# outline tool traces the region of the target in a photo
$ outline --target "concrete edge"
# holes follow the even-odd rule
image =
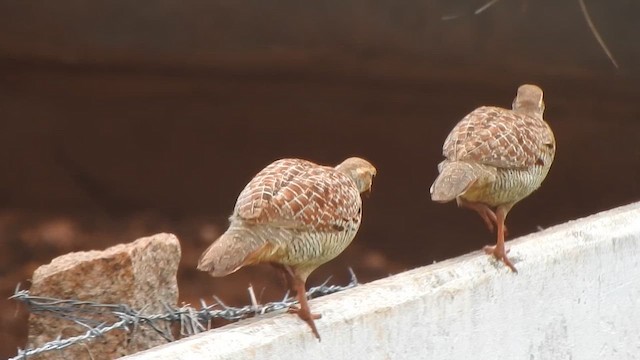
[[[470,286],[514,280],[526,282],[533,279],[546,269],[540,264],[557,264],[569,259],[573,261],[589,261],[582,254],[594,255],[607,248],[640,236],[640,201],[559,225],[508,242],[507,246],[511,249],[510,256],[520,273],[515,274],[480,251],[474,252],[438,263],[418,268],[362,285],[350,290],[316,299],[310,302],[313,311],[324,315],[317,323],[320,334],[327,337],[334,335],[332,328],[346,324],[358,324],[370,315],[398,308],[419,298],[452,295],[469,290]],[[157,359],[178,359],[197,358],[220,359],[261,358],[255,354],[267,347],[272,350],[282,344],[303,349],[314,348],[321,345],[313,337],[306,325],[296,317],[288,314],[272,314],[262,317],[245,320],[139,353],[125,358],[130,360]],[[360,331],[354,327],[353,332]]]

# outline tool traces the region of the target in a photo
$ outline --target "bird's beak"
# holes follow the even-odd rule
[[[370,186],[368,190],[364,191],[363,194],[367,199],[371,196],[372,190],[372,186]]]

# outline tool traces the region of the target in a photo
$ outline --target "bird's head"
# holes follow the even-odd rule
[[[513,102],[512,109],[517,112],[520,112],[534,116],[542,119],[545,108],[545,105],[543,99],[543,92],[541,88],[535,85],[527,84],[519,86],[517,95]]]
[[[371,190],[373,178],[376,174],[376,168],[369,162],[361,158],[356,157],[352,157],[345,160],[334,168],[350,177],[354,182],[361,193]]]

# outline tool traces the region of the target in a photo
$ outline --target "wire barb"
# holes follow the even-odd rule
[[[22,349],[18,348],[17,355],[9,360],[20,360],[42,353],[54,350],[60,350],[76,344],[80,344],[115,330],[121,330],[132,334],[139,326],[148,326],[169,342],[174,340],[169,328],[170,323],[180,323],[180,336],[190,336],[210,329],[212,320],[219,319],[233,321],[290,308],[298,303],[296,299],[289,296],[289,291],[281,301],[276,301],[263,304],[259,304],[252,287],[248,288],[251,304],[243,307],[233,307],[225,305],[218,297],[213,296],[215,303],[208,306],[204,300],[200,299],[200,309],[196,309],[187,304],[179,308],[164,304],[165,312],[161,314],[144,315],[144,309],[135,310],[124,304],[107,304],[69,299],[60,299],[29,295],[29,290],[20,290],[19,283],[14,294],[9,299],[23,303],[32,314],[58,317],[70,321],[87,329],[84,334],[63,339],[60,337],[37,348]],[[355,273],[349,268],[351,279],[346,286],[327,285],[330,278],[320,285],[309,289],[306,296],[310,299],[346,290],[355,287],[358,283]],[[114,317],[114,322],[110,324],[101,320],[97,320],[97,316],[109,314]]]
[[[500,0],[492,0],[487,3],[479,8],[475,10],[474,14],[477,15],[483,12],[493,5],[499,1]]]
[[[597,29],[589,13],[584,0],[577,0],[579,4],[581,12],[593,36],[598,43],[605,54],[616,69],[619,69],[619,65]],[[500,0],[490,0],[474,11],[474,15],[479,15],[495,4]],[[464,14],[452,14],[448,15],[441,15],[441,21],[448,21],[460,18],[464,16]],[[523,1],[523,12],[526,10],[527,2]]]
[[[586,22],[596,40],[609,59],[615,67],[615,68],[619,68],[619,66],[613,55],[607,46],[605,42],[598,31],[589,14],[584,0],[578,0],[580,7]]]

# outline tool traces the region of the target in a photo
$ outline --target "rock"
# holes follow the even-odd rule
[[[30,291],[30,295],[63,299],[74,299],[105,304],[124,304],[147,315],[166,312],[166,305],[175,306],[178,299],[178,290],[176,276],[181,253],[178,239],[174,235],[165,233],[139,239],[131,243],[117,245],[102,251],[93,251],[69,253],[54,259],[50,264],[41,266],[34,272]],[[141,325],[135,328],[130,327],[131,332],[116,330],[109,332],[103,336],[60,350],[55,350],[43,353],[32,359],[111,359],[141,351],[168,342],[163,336],[148,326]],[[28,348],[35,348],[59,337],[63,339],[84,334],[89,330],[67,319],[53,316],[49,313],[30,314],[29,323]],[[108,310],[98,314],[75,313],[74,315],[92,319],[91,327],[103,322],[111,324],[120,320]],[[170,336],[171,332],[167,324],[158,322],[155,326]]]

